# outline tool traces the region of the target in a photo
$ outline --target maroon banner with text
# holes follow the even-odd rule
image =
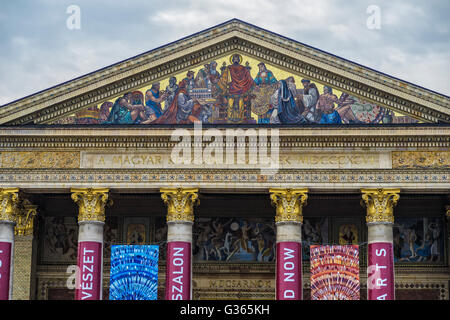
[[[395,298],[394,268],[393,251],[393,244],[388,242],[368,243],[368,267],[367,271],[368,277],[367,283],[368,289],[368,300],[394,300]]]
[[[9,298],[10,281],[11,263],[11,250],[12,244],[9,242],[0,242],[0,300],[8,300]]]
[[[78,271],[75,298],[77,300],[101,300],[102,282],[102,243],[91,241],[83,241],[78,243],[78,261],[77,259]]]
[[[302,263],[301,244],[297,242],[277,242],[276,261],[276,300],[302,300],[302,279],[301,275],[302,271]]]
[[[175,241],[167,243],[167,255],[166,259],[167,263],[166,272],[166,287],[165,300],[191,300],[191,242]]]

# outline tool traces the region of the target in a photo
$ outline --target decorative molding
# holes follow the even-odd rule
[[[362,189],[362,202],[361,204],[366,206],[367,210],[366,222],[369,224],[378,223],[393,223],[394,219],[393,208],[397,203],[400,197],[400,189]]]
[[[160,188],[161,197],[166,205],[168,210],[167,215],[167,222],[194,222],[194,205],[199,205],[200,202],[198,198],[198,189],[194,188]]]
[[[110,189],[104,188],[100,189],[86,188],[71,188],[72,195],[70,196],[79,207],[78,222],[89,221],[96,221],[105,222],[105,206],[108,202],[108,193]],[[109,203],[111,203],[110,199]]]
[[[20,208],[19,213],[17,216],[15,228],[15,235],[20,236],[28,236],[33,234],[34,230],[34,221],[37,214],[37,205],[33,205],[28,199],[21,199],[20,204]]]
[[[170,140],[174,127],[144,127],[140,126],[128,127],[113,127],[109,128],[101,127],[52,127],[42,128],[4,127],[0,133],[0,150],[13,151],[23,151],[31,148],[46,152],[50,149],[63,149],[68,152],[74,152],[82,149],[86,150],[131,148],[140,150],[147,149],[165,149],[174,147],[178,143]],[[279,127],[279,147],[283,149],[312,148],[337,148],[342,149],[350,146],[354,149],[361,148],[391,149],[396,148],[431,148],[435,150],[441,148],[447,151],[450,141],[450,126],[436,127],[419,126],[415,127],[407,126],[394,127],[371,126],[361,127],[300,127],[294,128]],[[268,136],[268,146],[271,146],[271,140]],[[227,127],[214,126],[223,130]],[[193,135],[192,127],[187,129]],[[209,127],[204,125],[204,129]],[[75,161],[76,154],[73,155]]]
[[[22,168],[27,169],[50,168],[80,168],[80,152],[66,151],[15,151],[11,152],[7,151],[5,152],[0,152],[1,159],[0,162],[0,168]]]
[[[349,188],[358,190],[369,185],[379,186],[383,184],[390,186],[415,189],[426,188],[449,190],[450,176],[447,170],[383,170],[280,170],[276,175],[261,175],[260,170],[229,170],[219,169],[215,170],[187,169],[168,170],[164,169],[152,170],[52,170],[28,170],[0,169],[0,184],[7,187],[19,186],[23,188],[70,188],[70,186],[109,186],[109,188],[134,188],[138,187],[159,189],[163,185],[169,185],[175,188],[180,185],[198,188],[204,188],[217,187],[223,189],[229,188],[231,183],[235,187],[249,188],[255,190],[287,186],[294,188],[299,185],[308,185],[308,187],[335,188]]]
[[[289,222],[299,223],[303,223],[302,207],[306,205],[308,188],[298,189],[278,189],[273,188],[269,189],[271,201],[272,205],[276,208],[275,224]]]
[[[450,151],[393,151],[392,154],[392,167],[395,168],[450,168]]]
[[[0,221],[4,221],[14,223],[16,222],[17,216],[19,213],[19,188],[0,188]]]

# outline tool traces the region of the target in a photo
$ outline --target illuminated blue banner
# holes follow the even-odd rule
[[[158,270],[159,246],[155,245],[112,245],[111,250],[110,292],[109,300],[157,300]]]

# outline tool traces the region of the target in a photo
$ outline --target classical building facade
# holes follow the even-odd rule
[[[359,244],[361,299],[449,299],[450,181],[450,98],[381,73],[238,20],[231,20],[183,39],[0,107],[0,299],[108,299],[111,244],[156,244],[160,246],[158,299],[257,299],[310,298],[309,246],[315,244]],[[296,251],[294,286],[283,285],[282,250]],[[173,260],[183,253],[183,289],[175,288],[177,280],[170,276],[180,264]],[[368,267],[384,263],[387,267],[376,274]],[[82,287],[74,285],[77,266]],[[369,283],[383,278],[375,288]],[[388,252],[381,261],[378,252]]]

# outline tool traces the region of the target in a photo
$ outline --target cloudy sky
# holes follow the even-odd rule
[[[234,18],[242,20],[336,55],[443,94],[450,95],[450,0],[280,0],[123,0],[0,0],[0,105],[4,104],[120,61]],[[80,29],[69,29],[66,22],[70,17],[66,9],[71,5],[77,5],[81,10]],[[380,10],[380,29],[368,28],[366,21],[373,22],[374,12],[367,9],[375,4]]]

